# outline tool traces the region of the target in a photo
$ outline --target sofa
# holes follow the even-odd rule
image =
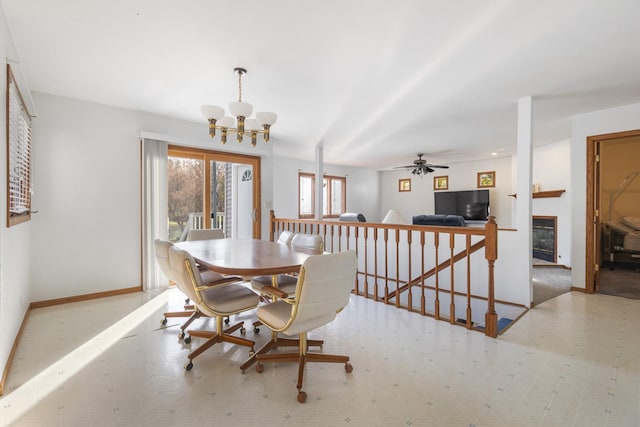
[[[413,216],[412,221],[412,225],[421,225],[444,226],[450,226],[463,227],[466,225],[465,220],[463,216],[455,215],[417,215]]]

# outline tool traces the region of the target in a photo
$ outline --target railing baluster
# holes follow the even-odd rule
[[[400,232],[398,228],[395,231],[396,250],[396,254],[395,258],[396,262],[396,281],[395,302],[395,306],[398,308],[400,305],[400,294],[399,290],[400,282],[399,271],[400,273],[399,256],[399,243],[400,239],[399,236]]]
[[[390,304],[390,299],[395,298],[394,306],[417,312],[417,305],[414,309],[414,286],[420,286],[420,314],[432,316],[439,320],[446,320],[453,324],[461,324],[456,321],[455,297],[466,298],[465,310],[466,317],[464,326],[468,329],[476,329],[472,320],[472,299],[487,301],[484,332],[487,336],[496,337],[498,333],[497,328],[497,314],[495,308],[496,302],[526,308],[517,304],[495,300],[494,265],[497,258],[497,224],[492,216],[483,229],[472,227],[458,229],[451,227],[375,224],[295,219],[279,219],[270,211],[269,237],[273,242],[283,230],[318,234],[322,235],[326,251],[334,252],[353,247],[358,257],[364,256],[364,271],[358,270],[354,286],[355,294],[369,298],[370,292],[375,301]],[[471,258],[484,247],[488,275],[487,296],[472,294]],[[413,276],[413,232],[420,232],[420,273],[418,277]],[[466,290],[456,291],[455,280],[455,268],[463,259],[466,264]],[[395,232],[395,277],[389,277],[389,230]],[[440,293],[447,293],[450,298],[449,318],[440,318]],[[449,235],[449,255],[440,263],[440,233]],[[400,261],[401,252],[400,247],[400,232],[407,232],[407,261]],[[450,287],[440,288],[440,273],[444,274],[447,267],[450,271]],[[455,246],[456,238],[459,234],[465,236],[465,247],[456,253]],[[434,292],[434,306],[432,314],[426,302],[430,296],[429,292]],[[378,252],[379,237],[384,239],[384,254]],[[370,245],[373,245],[373,268],[369,261]],[[407,305],[401,304],[402,292],[407,292]],[[435,286],[428,284],[426,280],[435,275]],[[395,290],[389,290],[389,281],[396,281]],[[473,235],[484,238],[472,244]],[[426,237],[433,234],[433,245]],[[355,239],[354,246],[350,242],[352,233]],[[363,237],[364,250],[358,240]],[[381,288],[384,281],[384,296]],[[431,259],[435,260],[435,265],[431,265]],[[430,250],[434,252],[433,258],[430,255]],[[406,275],[408,280],[400,279]],[[378,234],[381,229],[384,235]],[[350,227],[354,227],[353,234]]]
[[[368,243],[368,227],[365,226],[363,229],[364,233],[363,240],[364,238],[364,285],[363,290],[365,298],[368,298]]]
[[[331,251],[333,254],[334,250],[334,225],[332,224],[330,225],[331,233]]]
[[[323,235],[323,247],[326,251],[327,245],[327,225],[326,223],[322,225]]]
[[[420,313],[424,316],[426,312],[425,289],[425,275],[421,273],[421,306]],[[421,272],[425,272],[425,255],[424,251],[425,243],[425,232],[421,230],[420,234],[421,256]]]
[[[378,228],[374,228],[374,284],[374,299],[377,303],[378,299],[378,253],[377,249],[378,245],[377,241],[378,239]]]
[[[354,227],[355,247],[355,252],[357,257],[359,255],[358,248],[358,247],[359,227],[358,226]],[[357,295],[359,295],[359,289],[357,286],[355,290]],[[357,279],[356,281],[356,286],[357,284]]]
[[[467,277],[467,302],[466,319],[466,323],[467,329],[471,329],[472,323],[471,295],[471,236],[467,234],[466,239],[466,255]]]
[[[384,230],[385,253],[385,282],[384,299],[384,303],[388,305],[388,230],[386,227]]]
[[[408,255],[408,276],[407,283],[411,281],[412,267],[412,254],[411,249],[412,237],[412,233],[409,229],[407,232]],[[408,291],[408,310],[413,312],[412,297],[412,286],[409,286]]]
[[[454,267],[454,257],[455,237],[454,233],[449,233],[450,261],[450,309],[450,323],[453,324],[456,322],[455,307],[455,296]]]
[[[434,236],[435,258],[435,300],[434,315],[435,319],[440,319],[440,314],[439,291],[439,236],[440,232],[435,232]]]

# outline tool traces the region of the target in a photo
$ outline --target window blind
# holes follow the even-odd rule
[[[8,226],[16,224],[30,219],[31,203],[31,119],[16,83],[9,64],[7,70],[7,106],[8,176],[7,182],[8,206]]]

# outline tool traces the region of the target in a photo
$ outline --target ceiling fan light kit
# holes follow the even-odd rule
[[[429,173],[434,172],[434,168],[448,168],[449,166],[429,164],[421,157],[425,154],[419,153],[421,154],[417,154],[418,159],[414,160],[412,165],[408,165],[395,167],[392,169],[404,169],[409,170],[411,174],[416,175],[421,177]]]
[[[248,118],[253,113],[253,107],[250,103],[242,102],[242,76],[247,73],[246,69],[238,67],[233,69],[238,76],[238,102],[229,102],[229,111],[232,116],[226,116],[224,108],[213,105],[205,105],[201,107],[202,113],[209,123],[209,136],[213,138],[216,134],[216,129],[221,130],[221,140],[222,144],[226,144],[228,133],[236,133],[238,143],[242,143],[244,135],[250,137],[252,146],[256,146],[258,134],[262,134],[265,142],[268,142],[270,138],[270,127],[277,121],[277,114],[272,112],[257,112],[255,118]]]

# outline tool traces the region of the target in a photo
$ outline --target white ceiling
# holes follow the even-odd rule
[[[534,139],[536,146],[569,138],[571,115],[640,101],[640,0],[438,0],[271,0],[224,1],[220,0],[1,0],[18,55],[31,90],[139,110],[202,123],[206,133],[206,123],[199,112],[202,104],[226,105],[237,98],[237,78],[232,69],[241,65],[249,70],[243,81],[243,100],[253,103],[255,111],[276,111],[279,117],[271,132],[276,155],[313,160],[315,145],[323,143],[325,162],[381,169],[409,163],[422,151],[429,162],[438,163],[488,158],[493,151],[509,156],[515,152],[517,99],[534,96]]]

